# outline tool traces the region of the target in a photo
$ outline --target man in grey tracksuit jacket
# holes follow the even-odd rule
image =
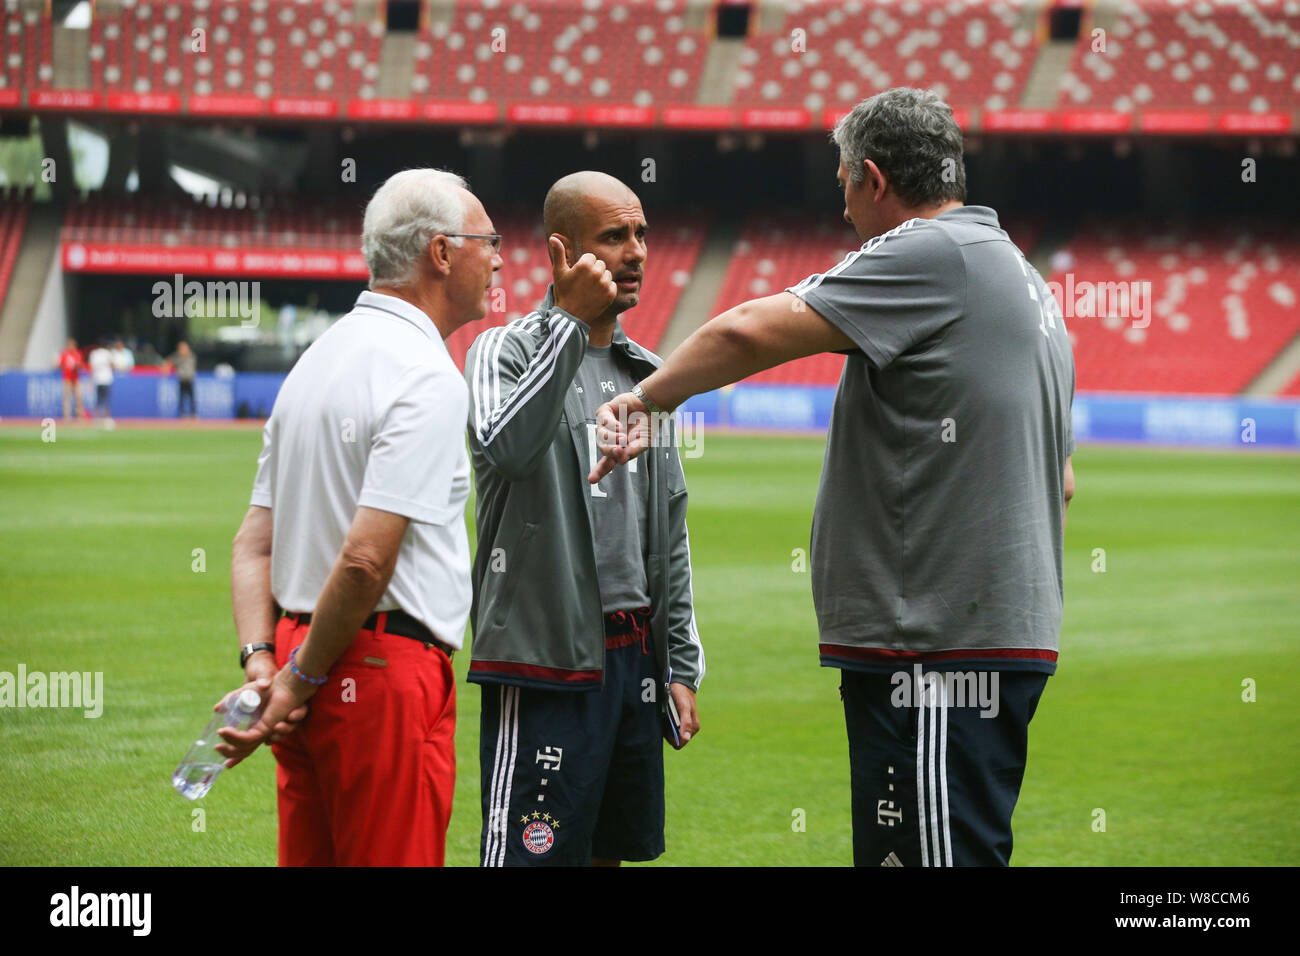
[[[589,326],[555,306],[551,290],[536,313],[478,337],[466,357],[466,375],[471,390],[470,445],[476,481],[477,554],[474,564],[473,649],[468,678],[473,683],[501,683],[540,688],[592,689],[601,687],[604,653],[600,594],[596,587],[595,553],[587,507],[587,472],[595,463],[588,439],[587,420],[573,386],[574,375],[584,357]],[[704,663],[694,616],[686,516],[687,492],[676,443],[666,441],[649,460],[652,493],[649,499],[647,573],[654,613],[650,626],[661,673],[696,690]],[[644,378],[663,360],[627,338],[618,325],[612,344]]]
[[[616,534],[598,542],[594,510],[616,495],[593,490],[586,477],[597,461],[593,414],[604,378],[625,377],[638,382],[662,363],[657,356],[628,339],[616,317],[607,353],[589,344],[592,326],[556,306],[553,286],[535,313],[479,335],[466,357],[466,377],[470,387],[469,441],[476,482],[477,553],[473,569],[472,656],[468,679],[483,686],[481,753],[484,822],[483,864],[587,863],[592,859],[651,859],[662,852],[662,714],[671,698],[689,688],[690,709],[705,666],[694,616],[686,516],[687,491],[670,421],[638,480],[645,504],[636,508],[627,540]],[[598,585],[598,556],[612,551],[631,561],[644,557],[644,608],[622,607],[610,594],[612,571]],[[591,363],[604,360],[603,372],[591,373]]]

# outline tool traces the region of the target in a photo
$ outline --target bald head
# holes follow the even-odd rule
[[[545,199],[543,213],[544,227],[548,235],[557,233],[575,241],[579,240],[586,227],[590,213],[595,206],[607,204],[621,205],[638,202],[635,193],[617,178],[601,172],[588,170],[572,173],[560,179],[550,188]]]
[[[637,304],[647,255],[645,240],[647,226],[640,201],[634,192],[618,179],[601,172],[583,171],[565,176],[553,185],[546,196],[543,213],[547,235],[559,235],[564,243],[569,262],[575,262],[583,253],[590,253],[606,264],[618,286],[618,291],[605,316],[611,323],[616,316]]]

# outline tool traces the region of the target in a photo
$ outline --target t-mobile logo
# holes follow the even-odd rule
[[[535,763],[541,763],[544,769],[548,771],[558,771],[561,766],[563,749],[549,746],[537,751],[536,756]]]

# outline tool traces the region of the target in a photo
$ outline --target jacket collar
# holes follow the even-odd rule
[[[662,363],[662,358],[627,337],[620,320],[616,317],[611,345],[633,361],[647,364],[657,369]],[[555,304],[553,285],[548,285],[545,296],[537,310],[544,315],[548,315],[557,308]]]

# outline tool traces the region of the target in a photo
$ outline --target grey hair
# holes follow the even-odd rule
[[[966,186],[962,134],[952,115],[952,109],[933,91],[899,87],[887,90],[864,100],[839,121],[831,135],[855,186],[866,177],[862,161],[870,159],[883,171],[902,202],[910,208],[931,207],[950,200],[966,201]]]
[[[370,288],[407,285],[414,280],[418,261],[426,254],[430,240],[437,234],[462,231],[466,215],[464,198],[456,193],[456,188],[468,189],[468,184],[461,176],[445,170],[422,168],[405,170],[390,177],[375,193],[367,205],[364,214],[361,247],[370,276]],[[461,246],[463,239],[450,239],[454,245]]]

